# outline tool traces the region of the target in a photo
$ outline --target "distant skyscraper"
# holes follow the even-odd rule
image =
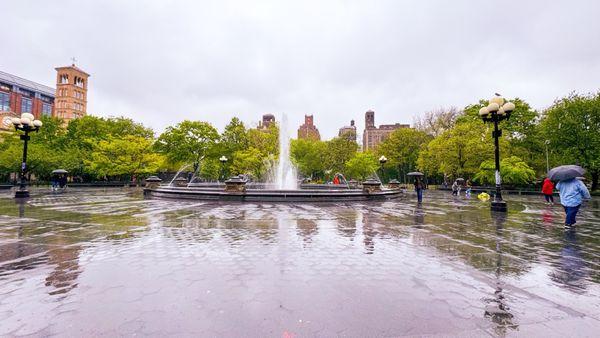
[[[74,65],[55,68],[57,72],[57,80],[55,110],[55,116],[61,118],[67,123],[73,119],[85,116],[87,113],[87,94],[89,73],[88,74]]]
[[[356,142],[357,135],[357,131],[354,120],[351,120],[350,125],[351,126],[345,126],[339,129],[338,137],[344,137],[355,142]]]
[[[410,128],[410,125],[397,123],[395,124],[380,125],[378,129],[375,125],[375,114],[371,109],[365,113],[365,129],[363,135],[363,151],[374,150],[376,149],[378,145],[382,142],[394,131],[401,128]]]
[[[301,125],[298,130],[298,139],[303,139],[320,140],[320,134],[318,130],[314,124],[313,123],[313,115],[305,115],[305,120],[304,124]]]

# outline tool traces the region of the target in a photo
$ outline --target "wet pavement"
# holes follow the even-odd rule
[[[395,201],[364,203],[292,204],[249,204],[143,199],[139,190],[105,189],[72,190],[58,196],[39,191],[25,204],[17,204],[7,192],[0,193],[0,336],[105,336],[125,335],[259,337],[484,336],[597,336],[600,331],[600,200],[591,200],[580,213],[576,230],[564,230],[562,207],[545,205],[540,197],[508,196],[509,214],[492,215],[487,203],[439,192],[426,192],[423,206],[416,205],[413,194]]]

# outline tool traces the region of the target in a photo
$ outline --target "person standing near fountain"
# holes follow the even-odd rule
[[[420,176],[416,176],[415,179],[414,185],[416,193],[417,193],[418,203],[422,203],[422,197],[424,186]]]

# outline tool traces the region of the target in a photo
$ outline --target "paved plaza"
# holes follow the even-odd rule
[[[600,199],[594,199],[581,210],[576,230],[564,230],[562,207],[545,205],[541,196],[507,196],[510,211],[505,215],[491,214],[488,203],[428,190],[422,206],[416,205],[414,193],[393,201],[377,202],[305,204],[229,203],[144,199],[140,190],[108,189],[73,189],[57,195],[37,190],[25,204],[16,203],[8,192],[0,192],[0,336],[87,336],[146,335],[157,336],[298,337],[493,336],[596,336],[600,329]]]

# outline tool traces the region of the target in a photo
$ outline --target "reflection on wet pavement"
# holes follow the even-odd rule
[[[247,204],[143,199],[139,191],[113,189],[99,190],[72,190],[58,196],[39,192],[23,205],[15,202],[7,192],[0,195],[0,335],[71,336],[107,335],[238,336],[404,336],[433,334],[485,336],[522,335],[594,336],[600,329],[600,203],[596,198],[582,209],[577,229],[564,230],[562,208],[545,205],[540,197],[509,196],[509,214],[491,214],[488,205],[475,199],[453,198],[446,193],[428,192],[422,205],[417,205],[412,195],[393,201],[370,203],[290,204]]]

